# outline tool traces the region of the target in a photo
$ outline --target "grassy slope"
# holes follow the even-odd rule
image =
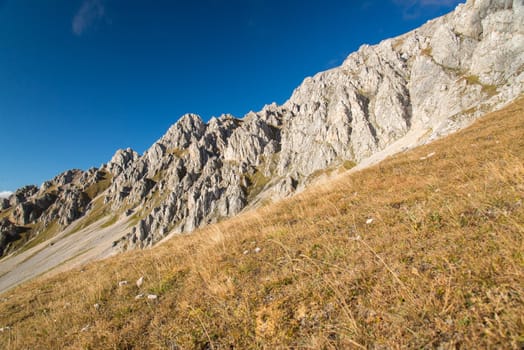
[[[101,348],[202,348],[206,349],[304,347],[317,348],[406,347],[415,348],[459,345],[464,348],[518,348],[524,345],[524,206],[524,98],[504,110],[487,116],[469,128],[450,137],[387,160],[377,166],[349,175],[285,201],[208,227],[187,236],[179,236],[154,249],[128,253],[50,278],[27,283],[4,295],[0,303],[0,327],[12,327],[0,333],[0,348],[58,349]],[[135,299],[138,293],[156,293],[159,300]],[[139,289],[133,282],[143,274],[146,283]],[[129,286],[118,287],[118,280],[130,280]],[[434,157],[420,159],[433,151]]]

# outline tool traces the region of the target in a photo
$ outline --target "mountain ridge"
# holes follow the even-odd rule
[[[103,229],[119,223],[119,230],[112,233],[114,251],[148,247],[175,233],[190,232],[196,228],[236,214],[248,208],[286,197],[302,189],[318,175],[339,167],[351,168],[396,145],[395,152],[408,149],[460,129],[480,115],[509,103],[523,91],[524,69],[524,4],[520,0],[508,1],[471,0],[458,6],[454,12],[429,22],[420,28],[396,38],[386,40],[375,46],[364,45],[348,57],[341,66],[305,79],[282,106],[267,105],[259,112],[250,112],[240,120],[225,114],[206,123],[194,114],[186,114],[141,156],[131,149],[118,150],[107,164],[87,171],[69,170],[38,187],[30,186],[20,189],[7,199],[0,200],[1,239],[0,248],[8,254],[30,248],[60,233],[75,234]]]

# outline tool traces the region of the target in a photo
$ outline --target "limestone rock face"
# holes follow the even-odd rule
[[[14,194],[9,197],[9,206],[13,206],[22,203],[26,202],[28,198],[35,194],[38,190],[39,189],[35,186],[31,185],[20,188]]]
[[[223,115],[206,123],[196,114],[186,114],[142,155],[130,149],[118,150],[110,161],[99,169],[67,171],[39,188],[27,187],[18,191],[2,204],[3,211],[9,211],[12,225],[22,225],[41,222],[47,225],[56,221],[63,228],[78,221],[95,222],[98,217],[128,220],[127,229],[113,245],[121,250],[151,246],[171,233],[189,232],[201,226],[238,213],[246,208],[287,196],[302,188],[319,173],[346,164],[357,164],[411,134],[422,135],[408,145],[413,147],[464,127],[477,117],[510,102],[522,93],[524,85],[524,2],[520,0],[469,0],[450,14],[431,21],[416,30],[373,46],[363,45],[357,52],[350,54],[341,66],[306,78],[283,105],[272,104],[238,119],[230,115]]]
[[[21,238],[21,234],[25,235],[25,241],[29,241],[40,234],[47,232],[58,232],[64,229],[81,217],[89,210],[93,199],[105,190],[109,184],[110,174],[108,170],[101,170],[93,168],[87,171],[83,171],[76,169],[70,170],[58,175],[54,179],[44,182],[40,188],[33,186],[27,186],[20,189],[10,196],[2,205],[0,210],[3,220],[0,226],[0,256],[13,250],[9,243]]]
[[[139,154],[129,148],[125,150],[118,150],[107,165],[108,170],[115,176],[117,176],[125,169],[131,164],[139,158]]]

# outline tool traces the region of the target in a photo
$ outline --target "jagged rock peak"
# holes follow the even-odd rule
[[[169,148],[175,147],[184,148],[188,146],[190,142],[201,139],[206,129],[206,124],[202,121],[201,117],[195,114],[188,113],[183,116],[173,125],[169,128],[167,132],[158,142],[163,144]]]
[[[107,169],[116,176],[120,174],[123,170],[127,168],[140,157],[139,154],[130,148],[124,149],[120,149],[116,151],[112,158],[107,165]]]

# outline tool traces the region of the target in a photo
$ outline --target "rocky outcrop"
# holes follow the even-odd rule
[[[7,206],[13,206],[26,202],[28,198],[32,196],[38,192],[38,188],[37,187],[33,185],[28,185],[30,186],[26,186],[19,189],[13,194],[8,198],[9,205]]]
[[[0,256],[12,250],[8,244],[21,238],[21,233],[25,234],[24,241],[28,242],[34,237],[45,232],[49,232],[53,225],[53,232],[59,232],[84,215],[89,209],[93,199],[105,190],[109,184],[109,173],[105,170],[93,169],[84,172],[77,169],[67,171],[46,182],[39,188],[35,186],[27,186],[20,189],[3,202],[0,213],[4,219],[0,227],[0,243],[5,242],[0,247]]]
[[[19,239],[20,237],[19,235],[22,230],[21,228],[15,225],[7,219],[2,219],[4,220],[0,220],[0,258],[4,253],[4,252],[10,243]]]
[[[315,174],[341,165],[358,163],[410,134],[425,135],[412,142],[413,146],[452,132],[468,124],[476,117],[509,102],[522,93],[524,85],[524,3],[520,0],[469,0],[451,13],[402,36],[386,40],[375,46],[365,45],[347,58],[341,66],[305,79],[283,106],[272,104],[238,119],[225,114],[206,123],[196,114],[186,114],[141,156],[131,149],[118,150],[107,165],[84,172],[76,170],[62,174],[40,188],[27,188],[16,193],[9,199],[9,207],[16,222],[22,225],[39,221],[48,224],[57,220],[61,226],[66,226],[87,214],[99,212],[128,220],[131,227],[113,246],[120,250],[150,246],[171,233],[189,232],[198,227],[238,213],[247,207],[287,196],[304,187]]]

